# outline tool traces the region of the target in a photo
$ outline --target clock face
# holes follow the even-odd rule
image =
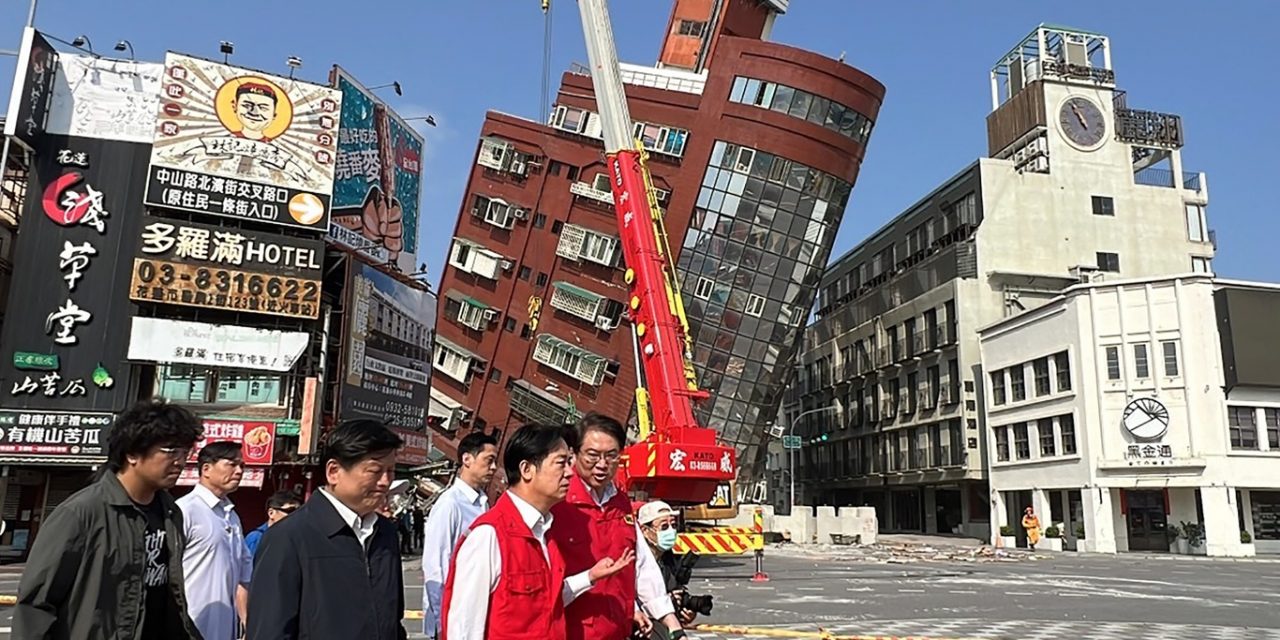
[[[1131,402],[1125,407],[1122,418],[1123,427],[1136,439],[1143,441],[1157,440],[1164,436],[1168,429],[1170,418],[1169,413],[1165,406],[1157,400],[1150,398],[1141,398]]]
[[[1106,121],[1103,113],[1099,107],[1089,99],[1081,97],[1072,97],[1063,102],[1059,114],[1059,123],[1065,137],[1074,145],[1085,150],[1092,150],[1102,145],[1106,134]]]

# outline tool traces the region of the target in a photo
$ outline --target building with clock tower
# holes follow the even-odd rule
[[[794,472],[798,505],[875,506],[882,530],[965,534],[987,539],[995,531],[990,517],[999,497],[989,484],[986,394],[991,384],[979,350],[978,328],[1044,305],[1079,284],[1210,271],[1215,244],[1204,213],[1209,200],[1206,176],[1182,167],[1183,123],[1178,115],[1134,108],[1119,87],[1108,36],[1079,29],[1040,24],[999,59],[990,72],[992,111],[987,118],[987,154],[958,172],[828,266],[820,286],[815,321],[807,327],[793,401],[784,404],[781,422],[803,441]],[[1026,395],[1035,375],[1059,376],[1081,365],[1070,351],[1052,354],[1026,376],[1004,380],[1006,392]],[[779,450],[771,460],[776,508],[786,509],[787,460]]]

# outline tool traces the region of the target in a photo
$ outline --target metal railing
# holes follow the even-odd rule
[[[1153,167],[1147,167],[1134,173],[1134,183],[1139,185],[1169,188],[1176,188],[1174,171]],[[1196,172],[1184,171],[1182,175],[1183,189],[1200,192],[1201,188],[1200,174]]]

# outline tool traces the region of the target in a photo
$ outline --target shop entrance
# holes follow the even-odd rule
[[[1124,491],[1127,508],[1127,519],[1129,551],[1140,551],[1169,552],[1169,543],[1166,532],[1167,526],[1167,516],[1163,491]]]

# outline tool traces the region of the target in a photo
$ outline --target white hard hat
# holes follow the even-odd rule
[[[676,515],[675,511],[665,501],[652,501],[645,504],[639,509],[638,516],[638,520],[640,524],[645,525],[649,524],[658,519],[663,517]]]

